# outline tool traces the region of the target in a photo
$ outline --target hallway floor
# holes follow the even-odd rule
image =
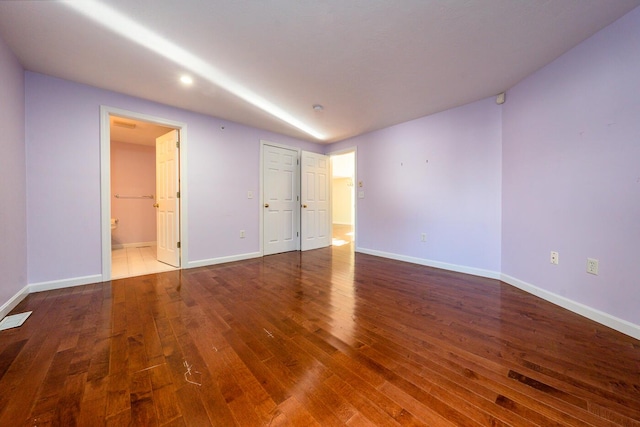
[[[177,268],[161,262],[157,261],[156,256],[156,245],[148,245],[137,247],[128,247],[112,250],[112,280],[155,273],[176,270]]]
[[[334,246],[341,246],[349,244],[354,242],[354,230],[353,225],[337,224],[332,224],[333,229],[332,244]]]

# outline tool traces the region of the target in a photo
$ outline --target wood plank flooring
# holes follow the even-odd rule
[[[534,426],[640,426],[640,342],[496,281],[353,253],[348,245],[301,253],[295,252],[210,267],[157,274],[29,295],[13,312],[34,311],[22,327],[0,332],[0,426],[344,426]]]

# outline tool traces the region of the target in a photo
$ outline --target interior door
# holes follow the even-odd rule
[[[324,155],[302,151],[301,184],[301,250],[309,250],[329,246],[331,242],[331,222],[329,196],[330,174],[330,164],[329,157]]]
[[[297,250],[298,246],[299,211],[299,198],[298,151],[275,146],[263,145],[263,202],[264,206],[263,225],[263,254],[266,255]]]
[[[179,198],[179,130],[173,130],[168,133],[156,139],[156,201],[155,205],[156,209],[157,241],[157,260],[175,267],[180,267],[179,230],[180,221]]]

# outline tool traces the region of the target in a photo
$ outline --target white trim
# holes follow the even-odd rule
[[[407,262],[441,269],[451,271],[483,277],[487,278],[500,280],[501,274],[498,272],[470,267],[447,263],[426,259],[391,253],[371,249],[356,247],[356,252]]]
[[[219,264],[251,259],[263,257],[261,252],[252,252],[254,253],[249,253],[230,256],[209,259],[189,262],[184,268],[191,268],[204,267]]]
[[[395,254],[363,248],[356,248],[356,252],[422,265],[499,280],[533,295],[608,327],[634,338],[640,340],[640,326],[543,289],[508,275],[487,270],[473,268],[413,257]],[[100,274],[69,279],[35,283],[24,287],[0,307],[0,319],[5,317],[12,310],[30,293],[52,290],[102,282],[103,278]],[[255,252],[245,254],[188,262],[183,268],[195,268],[262,257],[262,252]]]
[[[4,318],[7,314],[11,312],[29,293],[29,287],[28,285],[24,287],[0,307],[0,319]]]
[[[87,276],[58,280],[36,283],[28,285],[29,293],[33,293],[52,290],[71,287],[98,283],[103,281],[103,275],[90,275],[92,276]]]
[[[640,326],[585,305],[562,296],[538,287],[503,273],[500,276],[500,280],[506,283],[561,307],[601,324],[637,339],[640,339]]]
[[[640,326],[630,322],[572,300],[528,283],[503,273],[446,263],[425,259],[390,253],[364,248],[356,247],[356,252],[422,265],[433,267],[446,270],[499,280],[556,305],[634,338],[640,340]]]
[[[101,247],[102,255],[102,272],[101,279],[105,281],[111,280],[111,227],[110,172],[110,115],[139,120],[174,128],[180,130],[180,220],[181,266],[189,264],[188,249],[188,224],[187,199],[188,195],[187,182],[187,123],[162,118],[145,114],[102,105],[100,109],[100,151],[101,163],[100,167],[101,185],[101,220],[102,228],[101,233],[102,243]]]

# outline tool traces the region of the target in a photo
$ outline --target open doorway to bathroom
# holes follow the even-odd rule
[[[187,261],[186,237],[183,231],[186,227],[186,187],[180,177],[187,172],[184,167],[186,160],[179,153],[186,148],[186,124],[116,108],[101,106],[100,111],[100,161],[102,244],[102,276],[104,281],[178,269]],[[171,259],[167,260],[168,252],[173,252]],[[158,262],[158,255],[163,262]]]
[[[156,139],[173,131],[174,128],[137,119],[110,115],[109,119],[110,141],[110,201],[111,235],[111,278],[116,279],[173,270],[179,267],[179,261],[177,267],[158,261],[157,243],[158,229],[158,206],[157,181],[158,177],[156,150]]]
[[[356,189],[355,180],[355,151],[349,151],[337,154],[331,156],[332,184],[332,227],[333,233],[332,246],[339,246],[350,245],[352,250],[354,250],[355,234],[356,229],[355,224],[355,193]]]

